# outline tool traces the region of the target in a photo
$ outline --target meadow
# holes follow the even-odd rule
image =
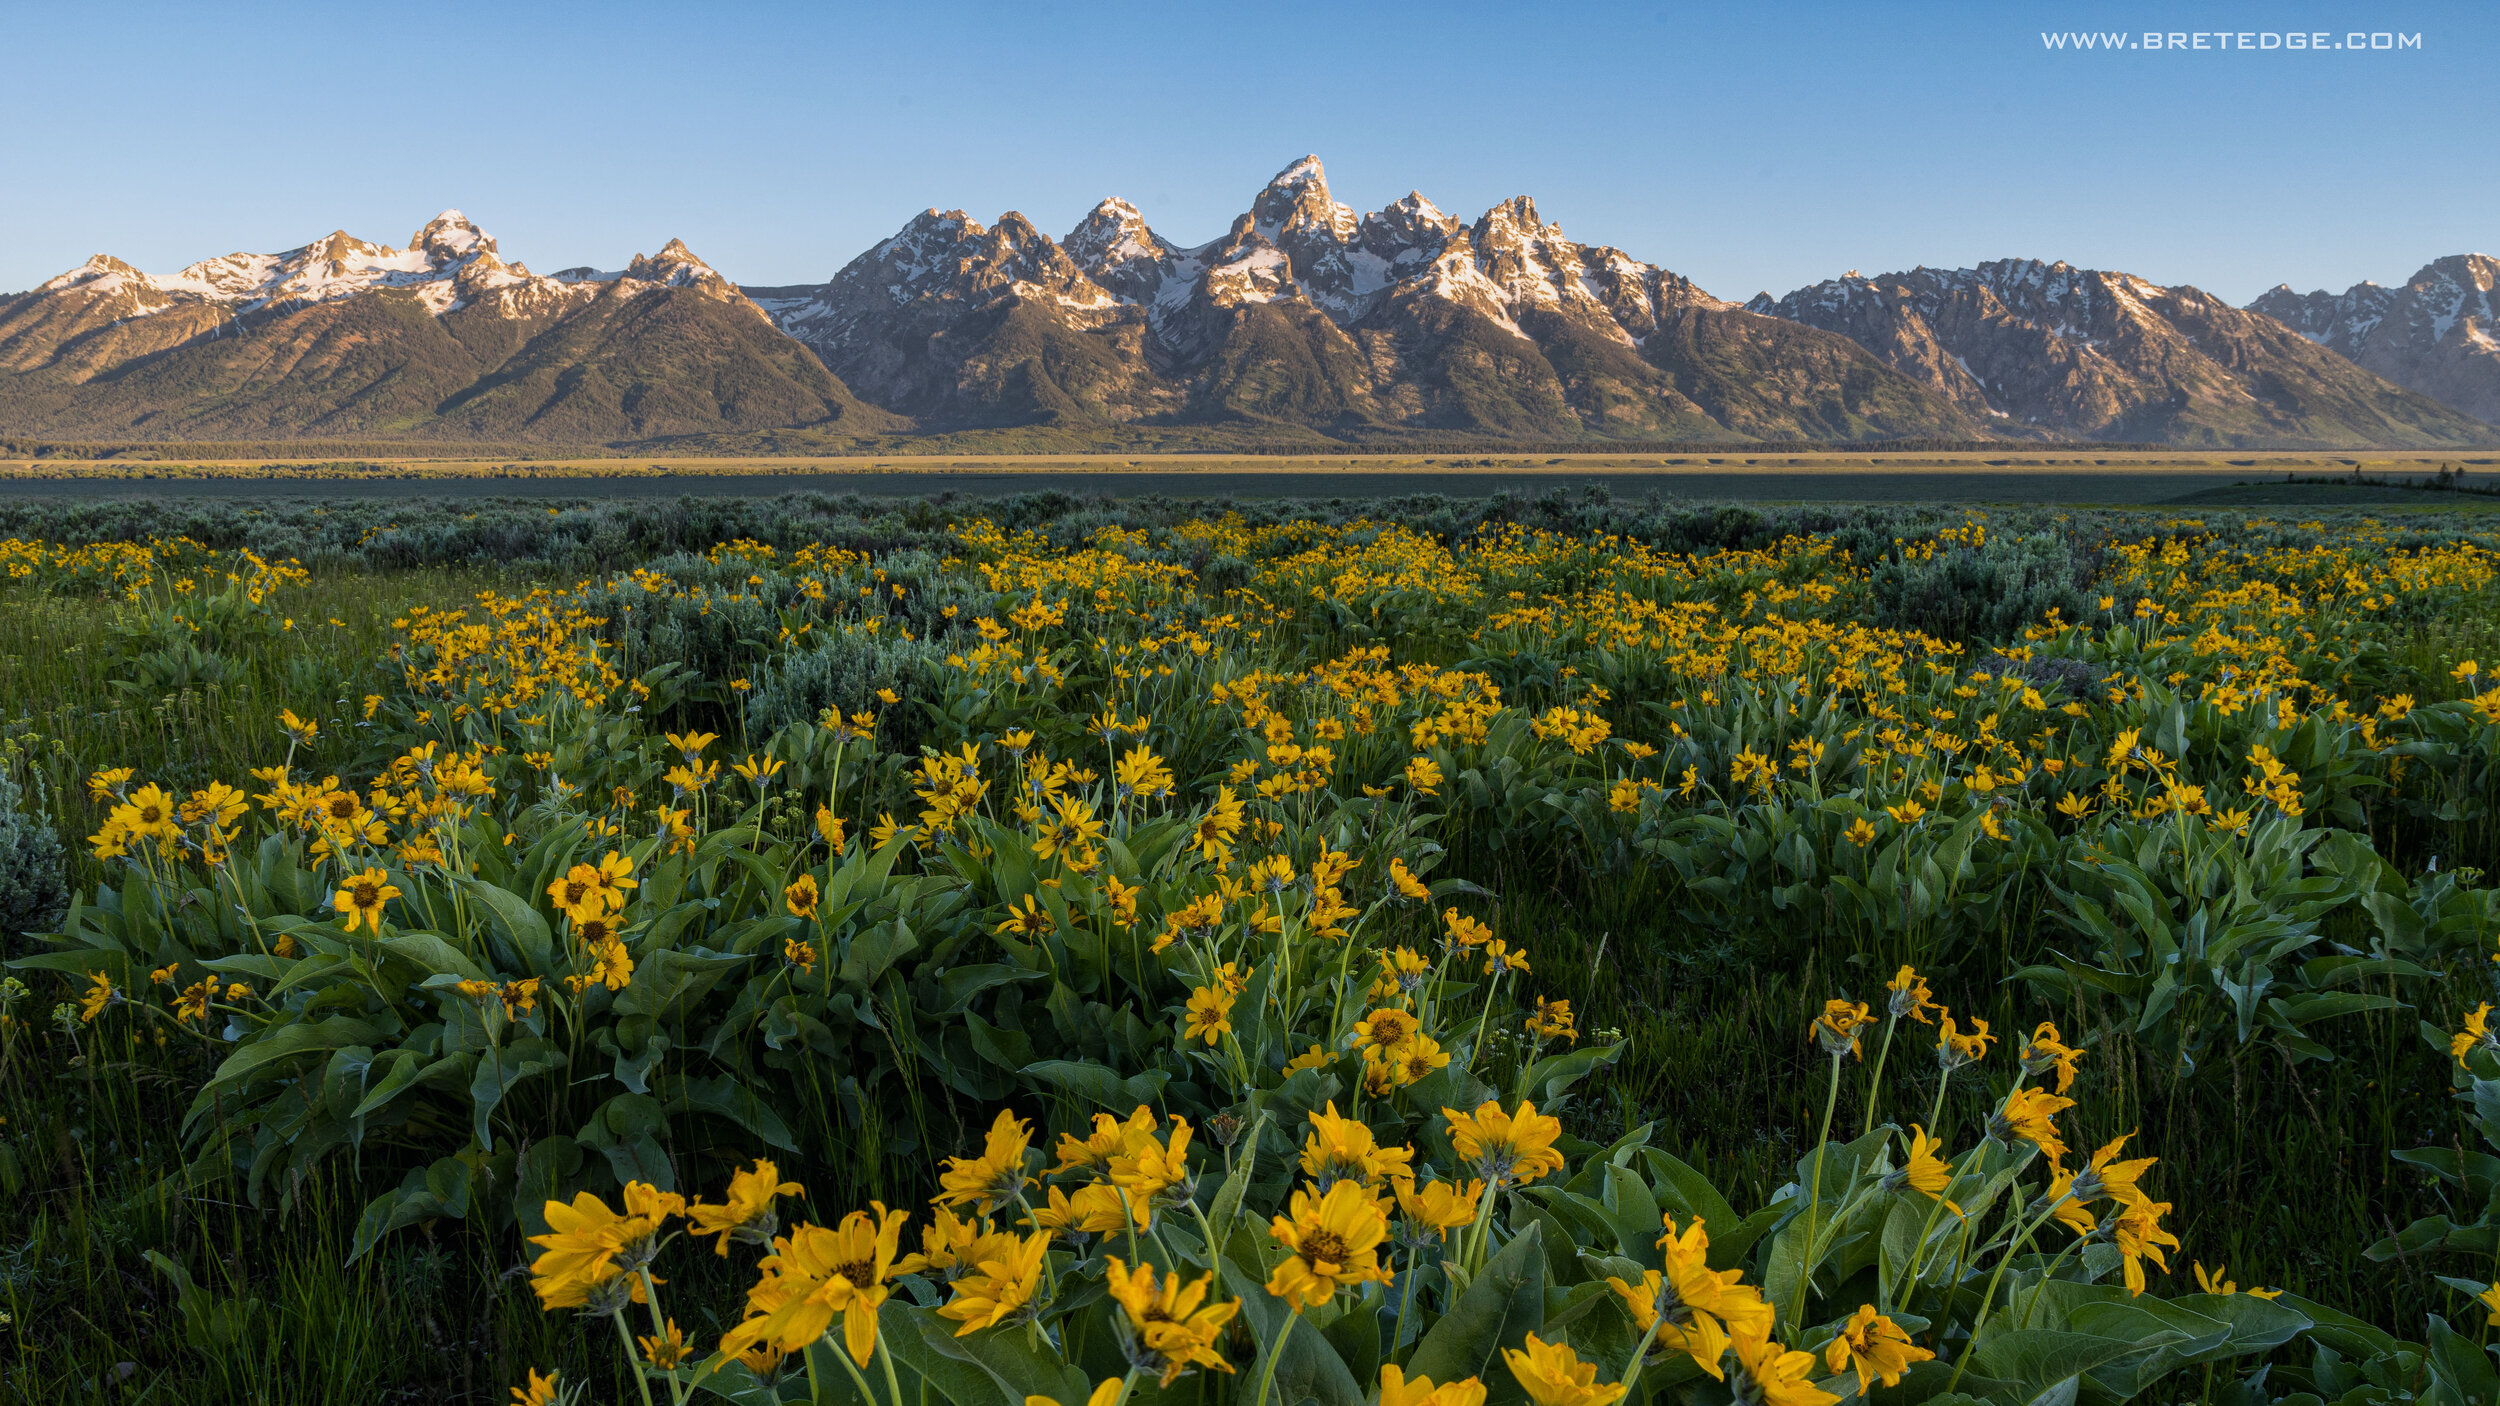
[[[1748,1403],[2500,1400],[2500,1036],[2486,1026],[2499,972],[2500,537],[2479,514],[1743,505],[1537,494],[1249,503],[1080,497],[0,501],[0,1309],[13,1397],[165,1402],[856,1401],[883,1406]]]

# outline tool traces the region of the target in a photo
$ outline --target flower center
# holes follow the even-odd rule
[[[856,1287],[864,1289],[873,1287],[878,1282],[873,1260],[858,1260],[835,1266],[833,1274],[846,1280]]]
[[[1304,1239],[1299,1250],[1306,1260],[1315,1264],[1325,1262],[1334,1264],[1343,1262],[1347,1255],[1346,1241],[1334,1232],[1323,1229],[1311,1232]]]

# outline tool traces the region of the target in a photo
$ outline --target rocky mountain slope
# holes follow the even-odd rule
[[[2399,288],[2363,282],[2338,295],[2321,290],[2302,295],[2281,284],[2247,305],[2248,310],[2276,319],[2312,341],[2393,382],[2492,424],[2500,424],[2500,260],[2480,253],[2435,259]]]
[[[2163,287],[2132,275],[2026,260],[2004,260],[1958,270],[1933,269],[1826,281],[1774,300],[1764,293],[1747,305],[1759,312],[1844,334],[1900,372],[2002,433],[2215,446],[2432,446],[2491,442],[2490,426],[2351,363],[2266,316],[2234,308],[2190,286]]]
[[[849,421],[871,430],[893,427],[893,418],[861,404],[812,356],[789,341],[728,281],[676,241],[614,273],[578,267],[544,277],[500,258],[495,241],[455,210],[424,225],[401,250],[338,234],[281,254],[231,254],[154,277],[106,254],[0,305],[0,423],[14,434],[153,438],[390,435],[591,441]]]
[[[745,289],[780,324],[865,399],[935,427],[1149,421],[1304,425],[1349,436],[1428,430],[1551,438],[1822,439],[1971,436],[1965,413],[1840,337],[1746,312],[1622,251],[1573,242],[1523,196],[1462,223],[1415,193],[1365,216],[1331,199],[1320,161],[1306,156],[1275,176],[1221,238],[1185,249],[1155,233],[1133,205],[1106,199],[1060,241],[1012,211],[987,228],[960,212],[927,211],[820,285]]]

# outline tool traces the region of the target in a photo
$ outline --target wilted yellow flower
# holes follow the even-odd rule
[[[1933,1200],[1939,1200],[1956,1177],[1950,1163],[1935,1155],[1942,1147],[1942,1140],[1930,1138],[1921,1125],[1912,1125],[1913,1135],[1904,1164],[1893,1176],[1900,1179],[1900,1184],[1917,1191]],[[1964,1214],[1958,1204],[1946,1199],[1943,1204],[1957,1216]],[[1897,1189],[1888,1180],[1887,1189]]]
[[[2451,1036],[2449,1049],[2459,1068],[2466,1068],[2468,1054],[2477,1047],[2500,1049],[2500,1039],[2496,1039],[2488,1024],[2488,1017],[2493,1007],[2491,1002],[2485,1002],[2464,1016],[2462,1028]]]
[[[2179,1240],[2159,1224],[2160,1217],[2171,1209],[2170,1203],[2154,1203],[2139,1195],[2120,1202],[2122,1208],[2112,1224],[2112,1239],[2124,1257],[2123,1278],[2130,1295],[2140,1295],[2148,1284],[2142,1263],[2148,1259],[2168,1273],[2165,1249],[2180,1248]]]
[[[1540,1041],[1559,1039],[1576,1044],[1577,1034],[1571,1002],[1567,999],[1547,999],[1539,997],[1534,1012],[1525,1021],[1525,1028],[1532,1037]]]
[[[1109,1182],[1095,1182],[1079,1187],[1073,1196],[1057,1185],[1048,1186],[1044,1205],[1035,1208],[1032,1216],[1024,1222],[1040,1229],[1068,1234],[1112,1234],[1133,1226],[1142,1232],[1150,1227],[1149,1205],[1134,1200]]]
[[[1379,1147],[1371,1128],[1358,1120],[1339,1116],[1331,1099],[1322,1111],[1309,1114],[1310,1131],[1303,1148],[1299,1166],[1318,1191],[1325,1192],[1339,1180],[1350,1179],[1372,1189],[1385,1178],[1398,1176],[1410,1166],[1414,1153],[1410,1147]]]
[[[1478,1378],[1470,1377],[1436,1386],[1428,1377],[1406,1378],[1398,1364],[1386,1363],[1380,1369],[1380,1387],[1377,1406],[1482,1406],[1487,1394],[1486,1388]]]
[[[2056,1025],[2043,1021],[2037,1027],[2020,1055],[2026,1072],[2033,1077],[2039,1077],[2053,1069],[2056,1074],[2055,1092],[2063,1096],[2072,1086],[2081,1051],[2063,1044]]]
[[[1938,1034],[1937,1055],[1940,1066],[1948,1071],[1954,1070],[1983,1059],[1988,1045],[1994,1038],[1988,1032],[1988,1021],[1977,1017],[1972,1018],[1973,1032],[1967,1035],[1959,1033],[1954,1017],[1948,1014],[1943,1017]]]
[[[1102,1113],[1093,1114],[1091,1136],[1081,1139],[1070,1133],[1061,1133],[1057,1150],[1058,1162],[1048,1170],[1053,1176],[1074,1171],[1098,1175],[1105,1173],[1113,1156],[1137,1143],[1152,1140],[1160,1124],[1149,1105],[1139,1104],[1126,1122]]]
[[[1444,1106],[1442,1112],[1458,1155],[1495,1188],[1526,1183],[1563,1168],[1566,1161],[1554,1145],[1563,1133],[1559,1118],[1538,1114],[1532,1102],[1523,1101],[1515,1115],[1504,1112],[1497,1101],[1488,1100],[1469,1115]]]
[[[1400,1214],[1411,1226],[1436,1232],[1445,1240],[1449,1231],[1474,1222],[1486,1184],[1479,1180],[1468,1182],[1463,1190],[1454,1181],[1436,1180],[1418,1187],[1410,1173],[1393,1174],[1394,1189]]]
[[[785,907],[792,916],[811,921],[817,917],[820,899],[817,882],[812,874],[802,873],[784,888]]]
[[[804,1187],[797,1183],[780,1181],[776,1163],[761,1158],[750,1168],[733,1174],[722,1204],[691,1203],[686,1214],[693,1225],[693,1235],[717,1235],[716,1254],[725,1258],[732,1238],[758,1244],[769,1244],[776,1228],[775,1203],[779,1197],[801,1195]]]
[[[1939,1012],[1943,1009],[1935,1003],[1925,978],[1905,963],[1886,987],[1891,994],[1888,1004],[1889,1014],[1896,1019],[1907,1018],[1923,1023],[1931,1023],[1931,1012]]]
[[[2200,1261],[2191,1263],[2200,1292],[2217,1296],[2231,1296],[2242,1292],[2235,1283],[2227,1278],[2227,1265],[2219,1266],[2209,1275]],[[2285,1291],[2252,1286],[2246,1293],[2252,1297],[2268,1300],[2279,1298]],[[2493,1321],[2500,1322],[2500,1305],[2493,1302],[2494,1293],[2500,1293],[2500,1284],[2476,1297],[2495,1309]]]
[[[1546,1343],[1533,1332],[1526,1335],[1524,1350],[1504,1349],[1504,1359],[1514,1377],[1535,1406],[1609,1406],[1625,1394],[1625,1386],[1596,1382],[1596,1364],[1583,1362],[1566,1342]]]
[[[1990,1138],[2009,1143],[2017,1138],[2031,1142],[2055,1165],[2061,1161],[2066,1149],[2053,1121],[2056,1114],[2075,1105],[2073,1100],[2057,1096],[2039,1087],[2027,1087],[2013,1091],[1991,1118],[1988,1129]]]
[[[1789,1350],[1770,1337],[1767,1327],[1759,1334],[1748,1332],[1735,1335],[1732,1344],[1751,1391],[1739,1391],[1740,1398],[1760,1402],[1762,1406],[1834,1406],[1841,1398],[1811,1385],[1816,1360],[1811,1353]]]
[[[1045,1229],[1029,1237],[995,1236],[983,1239],[981,1256],[969,1267],[971,1271],[954,1280],[954,1296],[938,1310],[940,1316],[958,1321],[957,1337],[1019,1319],[1031,1306],[1045,1266],[1051,1236]]]
[[[1811,1031],[1826,1052],[1835,1056],[1846,1053],[1862,1056],[1860,1041],[1862,1028],[1872,1022],[1866,1003],[1833,999],[1827,1001],[1823,1010],[1812,1023]]]
[[[1155,1375],[1160,1386],[1169,1387],[1192,1366],[1212,1368],[1230,1373],[1235,1369],[1213,1346],[1240,1309],[1239,1300],[1218,1304],[1205,1303],[1215,1278],[1211,1272],[1184,1286],[1177,1274],[1159,1279],[1153,1265],[1142,1263],[1132,1270],[1118,1256],[1108,1257],[1107,1287],[1123,1313],[1118,1323],[1125,1353],[1132,1366]]]
[[[1934,1352],[1915,1346],[1897,1324],[1870,1305],[1863,1305],[1842,1327],[1825,1350],[1825,1361],[1830,1371],[1853,1370],[1857,1378],[1859,1396],[1864,1396],[1873,1381],[1880,1380],[1887,1387],[1897,1386],[1911,1365],[1935,1358]]]
[[[947,1158],[940,1179],[941,1190],[934,1203],[950,1207],[970,1204],[986,1215],[1015,1200],[1024,1188],[1037,1183],[1025,1173],[1025,1161],[1031,1138],[1031,1125],[1002,1109],[986,1135],[984,1151],[979,1158]]]

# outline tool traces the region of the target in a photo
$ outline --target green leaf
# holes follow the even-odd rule
[[[839,966],[838,975],[841,980],[863,987],[874,987],[883,974],[898,961],[919,949],[920,944],[907,924],[898,918],[869,927],[851,938]]]
[[[1055,1351],[1037,1350],[1024,1327],[990,1328],[955,1337],[956,1323],[896,1298],[889,1298],[879,1314],[881,1336],[909,1363],[940,1388],[956,1406],[1021,1406],[1027,1396],[1039,1395],[1073,1406],[1085,1401],[1092,1387],[1083,1371],[1060,1360]]]
[[[501,887],[472,879],[456,879],[488,912],[496,929],[512,944],[525,970],[552,980],[563,974],[556,959],[554,941],[548,922],[527,900]]]
[[[1541,1230],[1533,1221],[1495,1255],[1439,1321],[1424,1335],[1405,1367],[1408,1377],[1425,1376],[1437,1383],[1477,1377],[1497,1391],[1513,1380],[1502,1368],[1501,1351],[1521,1347],[1527,1334],[1542,1326],[1545,1300],[1545,1267]]]
[[[514,1086],[525,1080],[564,1067],[568,1061],[563,1051],[545,1039],[528,1036],[498,1050],[488,1050],[478,1056],[470,1088],[474,1132],[481,1147],[493,1149],[490,1115]]]
[[[1171,1077],[1167,1071],[1153,1070],[1125,1078],[1107,1067],[1086,1061],[1052,1060],[1026,1065],[1018,1073],[1125,1117],[1141,1104],[1151,1106],[1159,1103],[1162,1089]]]
[[[686,1082],[667,1106],[668,1113],[706,1113],[735,1122],[774,1148],[795,1154],[800,1150],[785,1123],[762,1097],[726,1073],[707,1079]]]
[[[1975,1354],[1976,1363],[1992,1376],[2016,1382],[2035,1392],[2051,1388],[2073,1377],[2139,1354],[2148,1354],[2186,1335],[2170,1333],[2129,1340],[2094,1336],[2085,1333],[2039,1329],[1988,1333]]]

